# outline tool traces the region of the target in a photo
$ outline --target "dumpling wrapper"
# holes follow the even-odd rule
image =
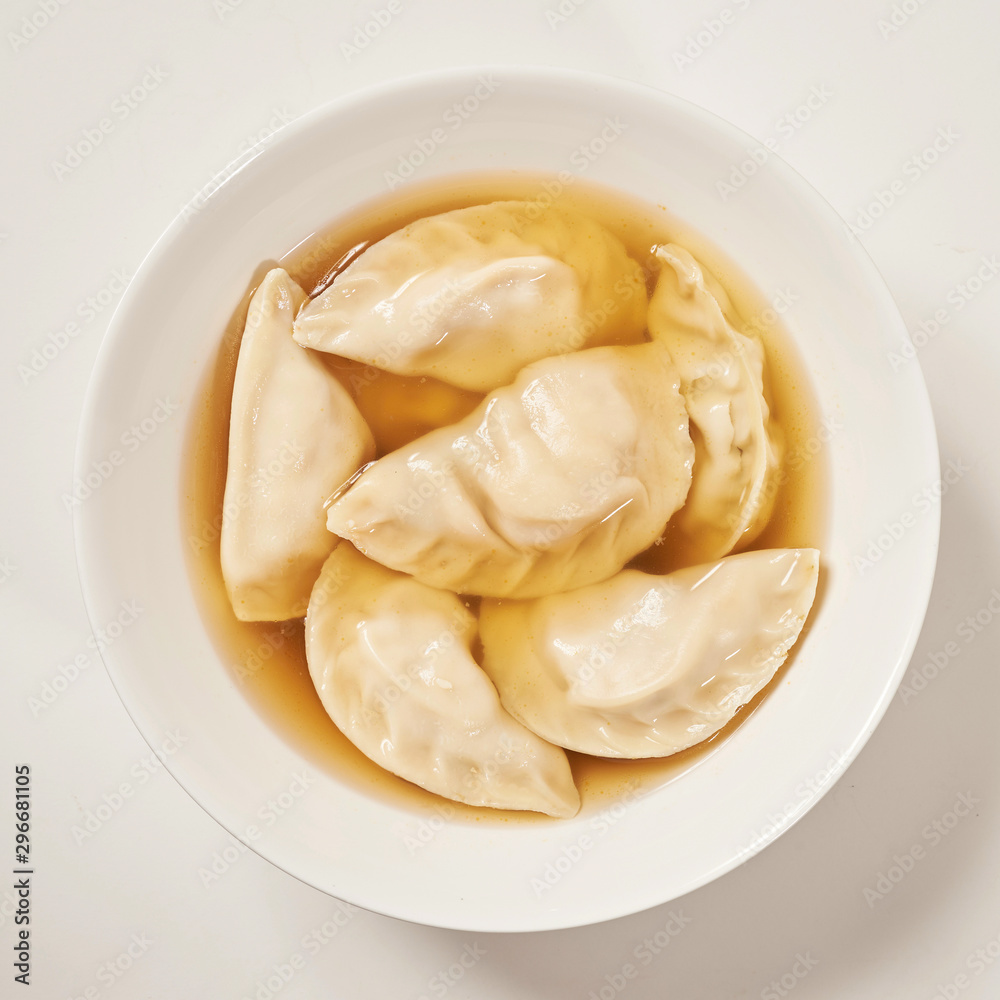
[[[680,374],[681,390],[687,405],[696,453],[691,491],[685,505],[674,520],[681,532],[670,540],[681,560],[688,554],[704,559],[718,558],[735,549],[748,546],[766,525],[776,495],[775,474],[780,465],[781,452],[763,390],[764,351],[759,341],[736,330],[725,317],[728,299],[724,291],[687,251],[673,243],[655,249],[663,266],[649,307],[648,319],[650,336],[667,347]]]
[[[377,561],[441,589],[480,595],[535,597],[608,578],[659,537],[669,517],[681,506],[689,488],[694,451],[675,370],[666,351],[654,343],[628,347],[602,347],[537,362],[523,370],[512,385],[496,390],[462,421],[430,433],[370,465],[328,511],[328,528]]]
[[[534,732],[559,746],[597,756],[638,758],[666,756],[696,744],[715,734],[771,680],[799,635],[815,597],[820,554],[814,549],[773,549],[735,555],[659,577],[628,569],[602,584],[532,601],[484,601],[479,616],[484,668],[495,683],[505,709]]]
[[[431,376],[459,387],[484,392],[509,383],[523,366],[538,359],[594,345],[642,341],[648,299],[642,271],[618,239],[598,223],[577,212],[539,206],[530,202],[496,202],[421,218],[369,247],[299,314],[293,332],[298,343],[400,374]]]
[[[250,302],[234,380],[226,486],[221,533],[221,565],[227,591],[237,618],[247,621],[280,621],[305,615],[313,583],[336,541],[325,528],[324,501],[374,455],[374,440],[351,398],[317,356],[297,345],[291,337],[293,317],[307,296],[282,268],[269,271]]]
[[[311,676],[325,709],[342,732],[377,765],[440,796],[477,806],[536,811],[557,817],[571,817],[579,810],[580,800],[565,753],[531,733],[502,709],[496,690],[470,653],[477,632],[476,619],[455,595],[434,589],[372,562],[344,542],[329,556],[315,585],[306,619],[306,653]]]

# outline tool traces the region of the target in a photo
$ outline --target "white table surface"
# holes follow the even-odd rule
[[[994,525],[1000,482],[997,448],[1000,294],[993,254],[1000,252],[999,6],[989,0],[695,0],[675,4],[602,0],[392,0],[397,13],[365,49],[352,46],[356,28],[389,2],[295,0],[8,0],[0,17],[2,132],[0,419],[3,435],[0,534],[0,618],[3,628],[0,826],[0,996],[53,998],[512,998],[853,998],[993,998],[1000,995],[1000,673],[1000,532]],[[77,580],[70,516],[60,497],[70,488],[78,418],[92,365],[123,283],[179,209],[240,153],[277,126],[338,95],[415,71],[477,63],[529,63],[590,69],[639,81],[691,99],[776,146],[862,234],[914,334],[936,314],[940,330],[919,351],[935,410],[943,459],[971,468],[944,496],[941,555],[930,609],[904,688],[937,655],[922,690],[899,695],[869,744],[834,790],[774,845],[723,879],[664,907],[589,928],[539,934],[473,935],[416,926],[362,911],[338,918],[337,902],[246,852],[207,887],[199,875],[232,841],[149,756],[93,649]],[[12,854],[14,764],[31,763],[34,810],[31,986],[13,983]],[[124,783],[130,793],[95,833],[80,836],[81,823]],[[103,141],[69,171],[66,148],[107,118]],[[641,944],[670,922],[672,912],[686,924],[656,956]],[[859,213],[880,194],[893,203],[870,224]]]

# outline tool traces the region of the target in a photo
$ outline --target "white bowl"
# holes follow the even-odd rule
[[[74,511],[78,557],[88,611],[95,628],[108,625],[131,600],[144,610],[103,653],[112,680],[139,730],[190,794],[227,829],[286,872],[354,904],[420,923],[479,931],[519,931],[567,927],[608,919],[670,900],[721,875],[766,845],[806,812],[835,781],[871,735],[900,681],[918,634],[932,583],[939,527],[938,511],[914,498],[938,479],[938,457],[930,408],[917,364],[893,373],[886,356],[908,340],[902,321],[876,269],[836,214],[799,176],[774,156],[751,158],[752,139],[702,110],[655,90],[576,72],[505,68],[455,71],[399,81],[333,103],[295,122],[200,206],[174,222],[145,260],[124,297],[100,351],[81,426],[76,476],[96,488]],[[570,821],[502,825],[452,822],[378,800],[310,767],[249,705],[216,652],[196,605],[184,558],[179,493],[187,425],[226,322],[253,271],[341,213],[387,191],[386,172],[398,173],[401,157],[420,182],[460,172],[505,168],[579,174],[669,208],[725,251],[762,290],[793,289],[799,300],[786,318],[813,377],[817,404],[841,425],[829,444],[832,483],[823,599],[788,677],[722,748],[669,784],[603,818],[588,813]],[[259,809],[304,770],[312,771],[313,784],[273,827],[261,821]],[[608,120],[618,123],[600,156],[589,160],[572,152],[600,136]],[[729,178],[735,166],[749,178],[736,196],[722,200],[715,182]],[[446,112],[464,99],[471,110],[456,128]],[[399,834],[420,831],[429,841],[416,852]]]

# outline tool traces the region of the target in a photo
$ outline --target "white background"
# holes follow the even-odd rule
[[[997,175],[1000,8],[989,0],[900,0],[845,0],[697,0],[674,4],[601,0],[554,0],[393,0],[398,12],[363,49],[354,34],[384,2],[213,0],[8,0],[0,16],[3,130],[0,272],[5,277],[0,337],[0,425],[3,429],[0,582],[4,689],[0,701],[0,871],[13,853],[13,764],[33,765],[33,985],[13,983],[10,875],[0,875],[0,996],[158,998],[456,998],[771,998],[997,997],[1000,990],[1000,743],[997,739],[998,676],[1000,552],[996,527],[1000,285],[989,262],[1000,247]],[[337,903],[246,852],[207,887],[199,875],[232,841],[150,757],[92,649],[76,575],[70,514],[61,498],[70,489],[78,417],[94,358],[121,290],[115,272],[131,274],[169,221],[232,160],[279,125],[340,94],[420,70],[477,63],[531,63],[596,70],[663,88],[708,108],[776,147],[855,226],[883,273],[917,342],[936,414],[943,464],[967,470],[944,496],[941,556],[930,611],[903,690],[865,750],[832,792],[788,834],[734,873],[665,907],[590,928],[530,935],[472,935],[425,928],[358,911],[319,947],[302,941],[338,913]],[[635,949],[667,924],[672,911],[689,922],[653,960],[640,964]],[[68,172],[54,166],[104,117],[112,123],[99,145]],[[73,831],[125,782],[130,793],[93,835]],[[305,961],[286,984],[274,975],[297,954]],[[880,194],[887,205],[874,220],[861,214]],[[940,331],[930,338],[920,328],[937,313]],[[139,85],[133,108],[118,99]],[[619,976],[630,960],[639,977]]]

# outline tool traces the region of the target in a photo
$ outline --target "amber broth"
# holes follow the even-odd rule
[[[446,809],[453,819],[552,822],[537,814],[500,811],[449,803],[377,767],[347,740],[326,714],[310,680],[304,652],[303,622],[246,623],[236,620],[226,594],[220,567],[219,540],[226,472],[231,391],[248,300],[273,261],[261,264],[230,320],[192,422],[182,502],[191,573],[206,624],[222,658],[252,705],[277,732],[318,768],[366,792],[421,812]],[[765,344],[769,377],[766,390],[773,418],[783,437],[785,457],[770,523],[751,548],[822,546],[825,536],[826,458],[807,376],[791,339],[764,298],[719,251],[672,217],[666,208],[639,202],[606,188],[576,180],[559,194],[559,204],[580,209],[604,224],[622,240],[632,257],[646,267],[651,293],[658,268],[650,250],[654,245],[674,241],[686,247],[720,280],[740,321],[757,332]],[[421,216],[500,199],[537,200],[549,178],[513,173],[464,177],[407,189],[364,206],[310,236],[277,262],[313,296],[367,246]],[[482,397],[429,378],[396,376],[355,362],[322,356],[351,394],[374,432],[379,456],[402,446],[436,427],[456,421],[472,410]],[[713,738],[668,758],[638,761],[602,759],[568,753],[586,813],[598,810],[623,793],[650,789],[678,777],[726,742],[779,683],[790,683],[795,650],[771,683]],[[662,541],[629,564],[653,573],[671,570],[669,528]]]

